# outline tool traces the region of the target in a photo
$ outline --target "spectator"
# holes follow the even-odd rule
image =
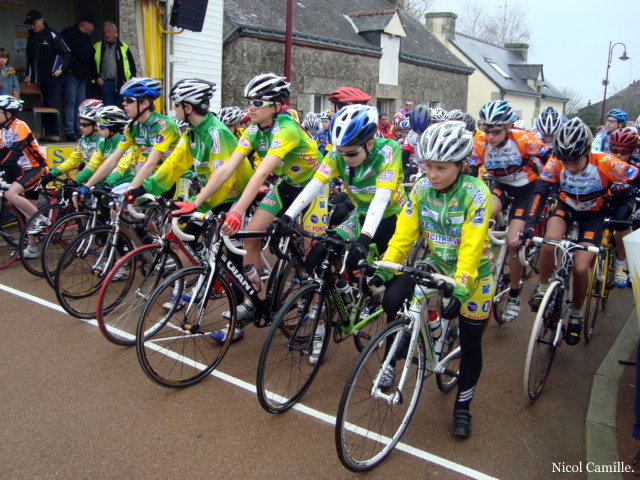
[[[63,74],[64,94],[64,123],[65,137],[70,141],[77,141],[80,136],[80,128],[78,122],[79,105],[86,99],[86,89],[87,79],[91,79],[92,47],[90,35],[95,29],[95,21],[91,14],[84,14],[76,24],[67,28],[61,32],[61,36],[71,51],[71,63],[69,69]]]
[[[8,65],[10,56],[8,51],[4,48],[0,48],[0,95],[10,95],[16,98],[19,98],[19,89],[18,80],[15,69]]]
[[[35,10],[30,10],[23,24],[30,26],[30,31],[27,43],[27,75],[24,80],[26,84],[35,83],[40,87],[42,103],[44,107],[60,109],[60,102],[62,95],[62,82],[61,75],[71,62],[71,55],[68,47],[62,38],[53,30],[49,27],[41,13]],[[45,132],[44,140],[55,142],[60,140],[59,126],[54,114],[45,114],[42,119]]]
[[[414,102],[406,100],[405,105],[399,112],[401,113],[406,117],[408,117],[408,113],[413,109],[413,103]]]
[[[122,98],[119,92],[122,85],[132,77],[137,75],[135,63],[128,45],[117,39],[117,29],[114,23],[108,21],[103,23],[102,33],[103,40],[94,44],[93,48],[94,62],[92,61],[93,77],[98,85],[103,102],[105,106],[110,105],[122,106]]]
[[[388,115],[385,113],[380,113],[378,121],[378,130],[381,135],[385,138],[392,139],[393,137],[392,127],[388,120]]]

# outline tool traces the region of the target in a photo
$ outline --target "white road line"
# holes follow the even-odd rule
[[[395,448],[421,459],[478,480],[499,480],[496,478],[473,469],[403,443],[399,442]],[[0,289],[17,296],[62,313],[66,314],[63,308],[56,304],[27,293],[5,285],[0,284]],[[335,426],[336,421],[336,417],[322,412],[297,402],[292,408],[306,415]],[[224,373],[218,370],[215,370],[210,374],[224,381],[244,389],[252,393],[256,393],[256,386],[250,383]],[[176,353],[175,358],[194,366],[194,361],[180,356]],[[97,326],[96,320],[81,320],[92,325]],[[125,331],[118,334],[127,335]]]

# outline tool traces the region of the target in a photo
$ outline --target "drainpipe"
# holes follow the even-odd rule
[[[164,101],[164,114],[168,116],[171,108],[169,96],[170,90],[172,86],[171,77],[171,67],[172,69],[171,61],[170,44],[172,36],[167,34],[163,34],[164,38],[164,83],[163,93]],[[170,14],[174,0],[170,0],[165,3],[164,22],[164,31],[171,31],[170,20]]]
[[[286,20],[285,43],[284,73],[284,75],[289,82],[291,78],[291,66],[292,44],[292,28],[293,6],[293,0],[287,0]]]

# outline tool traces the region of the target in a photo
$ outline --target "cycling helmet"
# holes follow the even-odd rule
[[[331,138],[334,145],[342,147],[348,146],[361,145],[374,137],[377,131],[378,110],[375,107],[362,105],[348,105],[337,112],[332,119],[330,126]]]
[[[319,114],[319,118],[320,120],[325,119],[331,119],[331,116],[329,110],[324,110]]]
[[[273,73],[267,73],[258,75],[249,81],[244,90],[244,97],[251,99],[259,99],[267,101],[281,101],[290,95],[290,83],[286,81],[286,77],[280,77]]]
[[[174,111],[170,114],[170,119],[176,124],[179,129],[181,129],[185,128],[189,126],[189,122],[185,120],[181,121],[178,119]]]
[[[471,154],[474,142],[472,133],[468,130],[463,122],[450,120],[430,126],[421,136],[418,145],[418,155],[424,160],[444,162],[459,162],[463,161]]]
[[[505,125],[514,123],[517,119],[517,115],[507,101],[503,100],[492,100],[494,101],[487,102],[481,109],[479,113],[479,122],[488,125]]]
[[[221,109],[218,115],[222,123],[226,126],[233,125],[237,125],[243,118],[245,114],[239,107],[235,106],[229,106]]]
[[[612,117],[619,121],[619,122],[626,123],[627,121],[627,116],[626,112],[620,109],[613,109],[607,113],[606,117]]]
[[[562,117],[557,110],[549,106],[544,109],[535,120],[535,126],[542,136],[554,136],[562,124]]]
[[[22,111],[24,102],[10,95],[0,95],[0,110],[5,111],[10,111],[17,112]]]
[[[306,130],[316,130],[320,128],[320,121],[317,115],[313,112],[308,112],[310,113],[307,113],[302,123],[302,127]]]
[[[447,120],[462,121],[464,121],[464,117],[465,113],[462,111],[458,109],[451,109],[447,114]]]
[[[444,109],[440,107],[436,107],[432,109],[431,110],[431,121],[434,122],[442,122],[447,120],[447,111]]]
[[[636,130],[632,127],[626,127],[624,128],[620,128],[611,133],[609,140],[610,145],[613,146],[626,148],[633,149],[637,148],[639,141],[638,134]]]
[[[397,112],[393,117],[392,122],[395,127],[399,127],[401,122],[406,119],[405,115],[400,112]]]
[[[103,107],[103,101],[99,99],[90,98],[81,102],[78,106],[79,110],[86,107],[99,108]]]
[[[249,108],[248,110],[248,108],[243,111],[244,116],[242,118],[239,123],[246,123],[250,122]]]
[[[421,133],[425,131],[429,126],[431,121],[430,108],[426,105],[417,105],[414,109],[409,112],[408,117],[410,126],[413,131]]]
[[[328,96],[329,101],[341,104],[365,104],[371,100],[371,96],[359,89],[354,87],[350,87],[343,86],[331,92]]]
[[[171,100],[176,104],[184,103],[188,103],[192,105],[199,106],[204,109],[209,109],[209,103],[215,92],[215,84],[205,80],[190,78],[177,81],[171,90],[170,95]]]
[[[555,143],[553,151],[554,156],[564,162],[575,161],[586,153],[590,151],[592,142],[592,133],[588,127],[579,117],[575,117],[560,127],[555,137]]]
[[[410,123],[408,119],[404,119],[399,123],[398,128],[400,130],[410,130],[411,128]]]
[[[108,106],[102,106],[96,110],[96,121],[101,124],[107,126],[122,126],[126,125],[129,121],[129,119],[124,111],[118,107],[110,105]]]
[[[476,123],[473,117],[467,113],[465,113],[462,120],[465,124],[467,129],[468,130],[473,133],[475,133],[476,129]]]
[[[103,101],[96,99],[87,99],[79,105],[78,112],[78,117],[88,120],[93,123],[97,123],[97,112],[103,105]]]
[[[160,81],[151,78],[143,77],[133,77],[123,84],[120,90],[120,95],[136,98],[150,97],[153,99],[160,97],[162,92]]]

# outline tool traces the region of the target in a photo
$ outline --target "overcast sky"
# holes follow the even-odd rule
[[[624,49],[619,45],[614,48],[609,76],[610,81],[606,97],[629,85],[630,81],[640,80],[640,2],[628,0],[602,1],[586,0],[581,1],[573,0],[507,0],[509,4],[518,4],[524,9],[531,34],[530,41],[529,62],[544,64],[544,77],[557,87],[568,86],[579,92],[585,105],[590,98],[593,103],[601,101],[604,91],[602,81],[605,77],[609,42],[620,42],[625,43],[630,60],[619,61]],[[463,7],[473,0],[435,0],[434,11],[453,11],[459,15]],[[504,5],[505,0],[482,0],[487,9],[502,12],[499,6]]]

